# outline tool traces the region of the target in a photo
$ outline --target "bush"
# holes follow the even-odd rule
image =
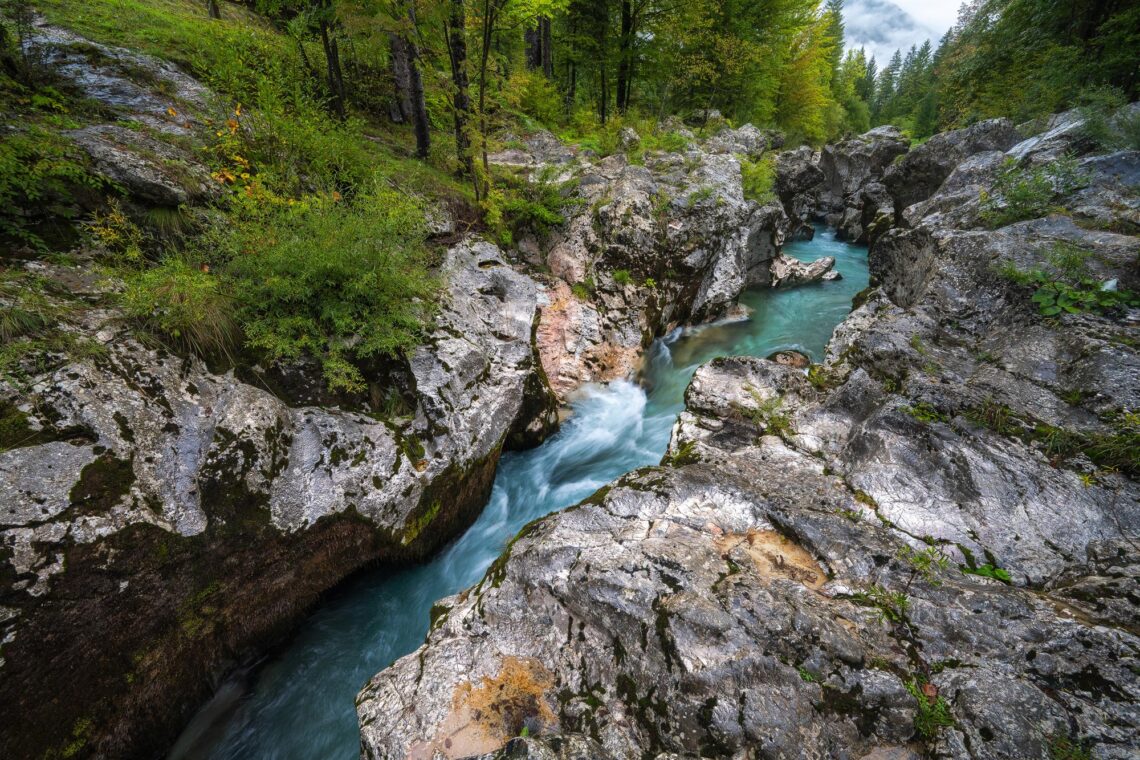
[[[1112,150],[1125,149],[1140,150],[1140,109],[1134,110],[1127,109],[1128,99],[1124,92],[1118,88],[1107,86],[1088,88],[1081,95],[1079,99],[1082,104],[1079,110],[1084,121],[1081,133],[1101,150]]]
[[[1088,178],[1080,172],[1074,159],[1067,158],[1037,167],[1022,167],[1013,159],[1007,160],[999,172],[991,193],[982,193],[981,203],[982,219],[992,228],[1001,227],[1018,221],[1046,216],[1050,211],[1056,200],[1087,184]]]
[[[774,189],[776,174],[774,163],[770,157],[764,157],[757,161],[741,160],[741,167],[744,197],[760,204],[765,204],[776,200]]]
[[[1104,290],[1101,281],[1091,275],[1087,267],[1087,262],[1092,253],[1075,245],[1060,242],[1054,244],[1046,253],[1047,269],[1021,270],[1009,262],[1000,270],[1002,276],[1016,284],[1035,288],[1032,299],[1043,316],[1051,317],[1066,313],[1082,313],[1086,312],[1105,313],[1140,305],[1140,295],[1124,290]]]
[[[419,343],[431,315],[437,282],[428,272],[424,246],[423,209],[415,199],[379,185],[353,202],[319,198],[281,208],[239,227],[232,242],[233,257],[226,269],[241,300],[237,316],[250,344],[275,359],[295,359],[307,353],[322,362],[329,389],[355,392],[365,389],[364,378],[352,362],[379,356],[399,356]]]
[[[180,346],[203,356],[227,355],[234,346],[237,338],[234,300],[227,292],[222,278],[208,271],[208,267],[193,264],[184,257],[171,255],[164,259],[156,266],[127,276],[127,288],[124,295],[124,309],[127,314],[151,330],[166,336]]]
[[[47,247],[39,228],[42,223],[61,219],[67,222],[79,216],[82,210],[76,196],[85,190],[92,191],[104,188],[108,183],[89,172],[81,152],[71,142],[51,131],[34,126],[27,130],[6,135],[0,143],[0,237],[13,239],[41,250]]]

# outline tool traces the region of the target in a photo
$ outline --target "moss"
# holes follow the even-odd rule
[[[405,523],[404,533],[401,544],[406,546],[414,542],[434,521],[439,514],[443,503],[437,499],[432,502],[424,510],[422,507],[409,513]]]
[[[0,401],[0,452],[18,448],[43,444],[57,439],[48,429],[38,431],[32,428],[27,415],[12,404],[4,401]]]
[[[109,510],[128,494],[135,480],[135,475],[132,462],[115,457],[109,453],[105,453],[82,469],[79,479],[70,491],[69,498],[71,508],[90,514],[104,513]]]
[[[525,525],[508,543],[504,550],[488,569],[484,577],[480,582],[478,588],[482,588],[485,582],[490,581],[492,588],[498,588],[501,584],[505,577],[506,567],[511,555],[515,543],[521,539],[533,533],[545,519],[545,516],[536,519]]]
[[[434,631],[445,623],[452,608],[446,604],[436,603],[431,608],[429,614],[429,630]]]
[[[699,453],[696,451],[697,441],[686,441],[675,450],[666,454],[661,463],[662,466],[681,467],[692,464],[698,463],[701,461]]]
[[[823,391],[829,390],[839,386],[842,382],[842,378],[839,373],[823,365],[813,364],[808,369],[808,379],[811,384],[816,390]]]

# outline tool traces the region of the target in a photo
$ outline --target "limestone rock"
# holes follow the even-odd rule
[[[0,698],[19,719],[10,725],[49,727],[79,707],[92,716],[92,736],[107,756],[120,756],[179,728],[184,706],[201,697],[232,662],[233,652],[261,645],[298,619],[320,594],[370,561],[420,558],[464,529],[485,504],[503,445],[536,443],[557,424],[556,408],[537,368],[531,337],[538,299],[537,283],[509,267],[498,247],[469,240],[449,250],[442,270],[447,282],[434,334],[409,360],[413,407],[408,416],[382,419],[360,412],[313,406],[290,406],[263,388],[209,370],[198,359],[183,359],[139,344],[111,312],[91,311],[82,329],[103,343],[98,358],[69,362],[34,379],[29,396],[0,384],[0,399],[21,404],[31,424],[48,440],[0,452],[0,556],[5,614],[0,626],[6,654],[0,669]],[[44,736],[23,728],[18,735],[0,729],[5,756],[19,757]],[[147,679],[133,688],[119,660],[91,652],[138,652]],[[76,695],[65,704],[41,696],[69,689]],[[154,702],[152,689],[174,696]],[[188,641],[195,647],[192,658],[180,649]]]
[[[896,209],[901,210],[930,197],[961,162],[975,154],[987,151],[1006,151],[1019,142],[1020,138],[1013,124],[1007,119],[992,119],[975,124],[967,128],[938,134],[908,154],[884,174],[883,183],[890,191],[895,200]]]

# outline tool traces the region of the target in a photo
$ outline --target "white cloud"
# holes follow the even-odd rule
[[[847,47],[852,48],[865,47],[869,55],[873,54],[881,66],[885,65],[895,50],[900,48],[904,53],[913,45],[921,45],[927,38],[935,45],[957,19],[958,0],[932,2],[925,0],[846,0],[844,7]]]

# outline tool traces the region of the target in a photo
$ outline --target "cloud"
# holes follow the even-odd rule
[[[932,2],[926,0],[845,0],[844,11],[847,47],[853,49],[864,47],[869,55],[874,55],[882,68],[896,49],[906,50],[929,39],[935,45],[956,20],[957,7],[955,2]]]

